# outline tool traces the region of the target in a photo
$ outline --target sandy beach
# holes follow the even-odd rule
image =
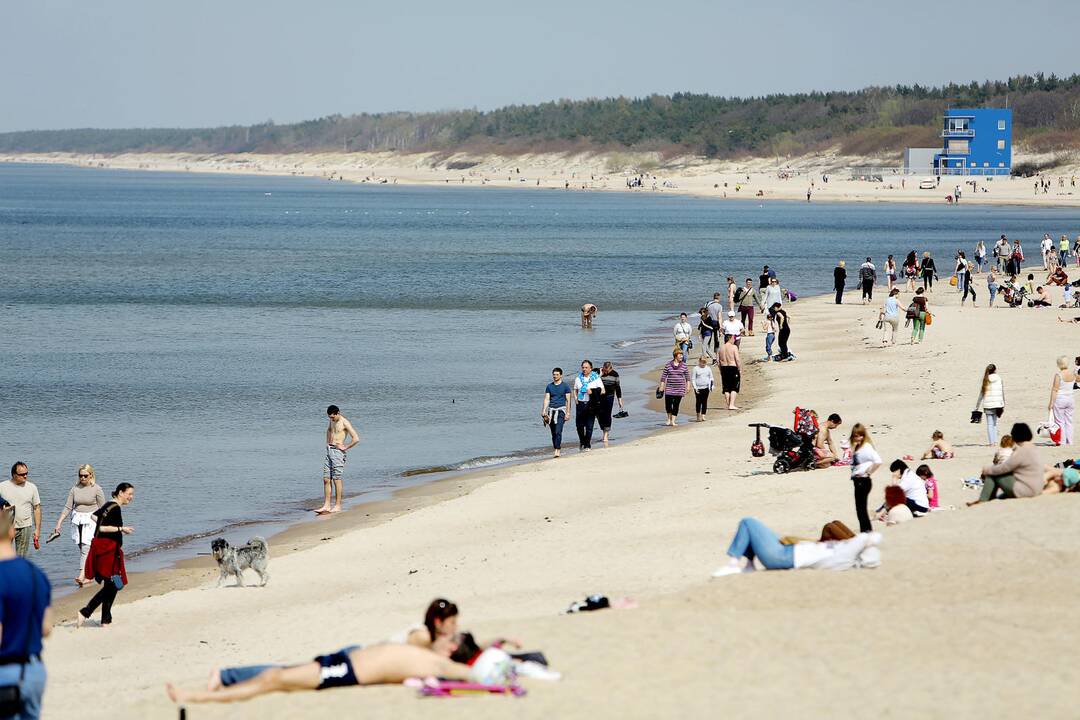
[[[944,204],[956,185],[961,185],[961,204],[1015,204],[1045,206],[1080,205],[1080,167],[1074,163],[1046,172],[1053,184],[1048,193],[1034,193],[1034,178],[976,178],[976,190],[964,182],[970,178],[944,176],[938,189],[918,189],[922,176],[891,175],[891,169],[901,165],[895,158],[847,156],[832,151],[801,157],[715,161],[697,157],[662,158],[659,154],[622,152],[529,154],[510,157],[491,154],[365,152],[324,153],[205,155],[186,153],[140,153],[92,156],[63,153],[0,155],[0,163],[54,163],[87,167],[158,171],[319,177],[357,183],[447,186],[523,187],[553,190],[675,193],[724,199],[783,200],[805,201],[809,189],[812,202],[919,202]],[[1051,157],[1017,152],[1013,162],[1050,162]],[[643,177],[642,187],[627,189],[627,179]],[[866,168],[878,169],[870,176]]]
[[[324,532],[276,538],[268,588],[216,589],[208,562],[172,572],[188,574],[171,590],[118,605],[114,627],[74,629],[69,604],[45,650],[50,676],[45,711],[50,718],[76,706],[85,717],[166,717],[172,710],[162,688],[166,680],[198,686],[218,665],[301,661],[346,644],[375,642],[416,621],[431,597],[449,596],[463,608],[462,625],[482,636],[509,635],[545,652],[564,679],[555,683],[529,682],[527,697],[445,701],[440,709],[448,717],[498,712],[536,718],[704,716],[821,717],[870,712],[887,717],[1072,717],[1074,692],[1067,668],[1078,655],[1069,633],[1072,595],[1080,588],[1080,556],[1070,550],[1071,531],[1080,517],[1080,498],[1070,494],[963,507],[975,495],[959,482],[990,461],[983,426],[967,423],[985,363],[996,362],[1009,399],[1002,425],[1043,420],[1056,356],[1074,356],[1073,326],[1057,322],[1058,310],[985,308],[985,281],[978,279],[980,308],[959,307],[959,295],[943,282],[929,300],[936,317],[923,344],[881,348],[876,309],[850,293],[841,307],[822,297],[801,298],[791,309],[793,362],[762,364],[751,378],[759,395],[739,414],[713,409],[706,424],[692,423],[606,450],[511,467],[399,496],[361,523],[357,511],[322,525]],[[750,458],[751,421],[788,424],[795,405],[843,415],[845,435],[855,421],[866,423],[884,460],[922,453],[937,428],[957,447],[956,459],[933,462],[943,504],[959,507],[884,531],[883,565],[875,570],[763,572],[711,580],[740,517],[755,516],[780,532],[813,537],[829,519],[856,525],[847,467],[774,476],[770,457]],[[432,703],[399,686],[268,697],[244,705],[191,707],[189,717],[429,717]],[[560,616],[570,602],[593,592],[634,597],[639,609]],[[743,340],[744,359],[760,357],[764,336]],[[889,473],[882,469],[875,477],[871,505],[878,504]],[[1047,463],[1072,456],[1071,448],[1042,448]]]

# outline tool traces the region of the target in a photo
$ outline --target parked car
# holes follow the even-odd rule
[[[937,186],[937,181],[932,178],[925,178],[920,181],[919,185],[919,189],[935,189]]]

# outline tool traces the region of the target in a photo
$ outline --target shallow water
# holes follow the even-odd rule
[[[79,463],[93,463],[106,489],[123,480],[136,483],[136,500],[124,517],[138,529],[127,549],[138,552],[247,521],[296,521],[320,492],[326,404],[337,403],[361,432],[362,442],[350,455],[346,491],[369,498],[434,477],[425,468],[467,469],[545,453],[548,437],[537,414],[550,367],[575,368],[582,357],[614,361],[622,371],[632,417],[616,426],[616,439],[654,428],[659,418],[643,408],[651,386],[636,376],[662,360],[672,315],[701,305],[727,274],[756,277],[764,261],[777,267],[789,288],[801,294],[828,290],[834,261],[844,257],[854,269],[863,256],[931,249],[947,267],[953,250],[1006,232],[1025,240],[1032,255],[1043,232],[1080,232],[1080,211],[1059,209],[733,202],[650,194],[347,185],[306,178],[232,177],[0,165],[0,329],[0,463],[26,460],[43,497],[46,530],[53,526]],[[74,575],[75,549],[66,534],[37,556],[56,582]],[[576,310],[587,299],[602,308],[594,330],[581,331]],[[242,542],[250,530],[237,527],[226,534]]]

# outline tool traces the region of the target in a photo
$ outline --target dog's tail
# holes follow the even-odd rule
[[[269,548],[265,539],[259,536],[249,539],[248,546],[254,549],[260,550],[264,555],[269,556]]]

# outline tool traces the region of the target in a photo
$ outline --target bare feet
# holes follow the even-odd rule
[[[171,683],[166,683],[166,692],[171,701],[178,704],[183,702],[187,696],[187,693],[177,688]]]
[[[736,411],[740,409],[739,407],[735,406],[730,406],[729,405],[728,410],[734,410]]]
[[[77,611],[76,616],[76,620],[75,624],[76,628],[82,628],[86,620],[86,619],[81,612]]]
[[[555,450],[554,453],[553,457],[556,458],[560,457],[560,450]]]
[[[323,514],[329,512],[331,506],[327,505],[324,505],[319,508],[312,510],[317,514]]]
[[[207,691],[213,692],[219,689],[223,686],[222,684],[220,670],[219,668],[215,668],[209,675],[207,683]]]
[[[327,514],[339,513],[342,509],[340,505],[336,505],[328,511]]]

